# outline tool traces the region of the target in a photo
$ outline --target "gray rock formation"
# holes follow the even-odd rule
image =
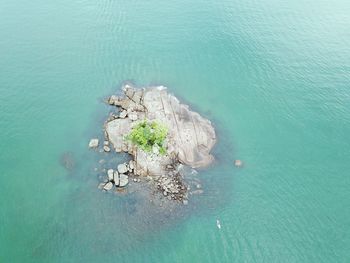
[[[119,186],[119,176],[118,171],[114,171],[113,179],[116,186]]]

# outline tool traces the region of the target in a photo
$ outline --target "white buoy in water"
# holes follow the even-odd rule
[[[216,223],[218,228],[221,229],[221,225],[219,220],[217,218]]]

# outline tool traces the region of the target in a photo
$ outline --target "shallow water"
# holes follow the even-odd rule
[[[344,0],[322,1],[211,1],[106,1],[45,1],[1,0],[0,5],[0,218],[0,262],[347,262],[350,257],[350,139],[350,3]],[[144,200],[134,195],[125,196],[101,193],[97,188],[98,180],[94,169],[99,157],[87,149],[89,138],[102,135],[102,122],[110,109],[102,102],[105,97],[118,89],[126,79],[138,85],[162,84],[212,121],[216,127],[219,141],[214,151],[218,160],[210,169],[199,172],[205,194],[192,198],[188,207],[164,214],[143,204]],[[61,162],[65,152],[74,159],[72,168],[67,170]],[[233,159],[243,159],[244,167],[240,169],[233,167]],[[222,224],[220,230],[215,226],[218,218]]]

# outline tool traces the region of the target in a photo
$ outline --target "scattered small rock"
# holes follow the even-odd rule
[[[114,180],[114,170],[113,169],[109,169],[107,172],[108,180],[110,181]]]
[[[105,184],[106,183],[101,183],[98,185],[98,189],[102,190],[104,188]]]
[[[104,190],[108,191],[112,189],[113,187],[113,183],[111,182],[109,182],[105,184],[103,188]]]
[[[119,187],[124,187],[128,184],[129,180],[128,182],[128,176],[124,174],[119,174]]]
[[[134,170],[135,165],[135,161],[134,160],[130,160],[129,164],[129,168],[132,170]]]
[[[95,138],[96,139],[91,139],[89,143],[89,148],[97,148],[99,144],[99,140]]]
[[[119,164],[117,170],[118,168],[118,172],[121,174],[127,173],[128,171],[128,169],[125,163],[121,164]]]
[[[105,152],[110,152],[111,150],[109,146],[104,146],[103,148]]]

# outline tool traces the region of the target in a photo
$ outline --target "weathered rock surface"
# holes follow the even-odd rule
[[[111,121],[106,124],[106,130],[108,137],[110,141],[114,147],[116,152],[121,152],[123,148],[123,147],[126,143],[124,139],[124,136],[128,134],[131,130],[131,120],[127,118],[125,119],[118,119]]]
[[[73,169],[75,166],[75,160],[74,156],[72,152],[66,152],[61,155],[60,162],[67,170],[73,170]]]
[[[113,183],[111,182],[109,182],[105,184],[103,188],[104,190],[108,191],[112,189],[113,187]]]

